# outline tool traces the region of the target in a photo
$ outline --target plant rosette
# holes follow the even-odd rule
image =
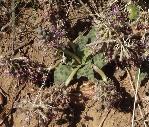
[[[71,44],[70,43],[70,48],[68,48],[62,49],[63,52],[66,58],[66,62],[65,64],[61,63],[57,66],[55,71],[54,73],[54,77],[55,83],[65,83],[65,84],[67,87],[74,78],[87,77],[90,81],[94,81],[95,79],[94,75],[94,71],[98,73],[101,77],[104,82],[107,82],[107,79],[104,73],[100,68],[102,68],[105,64],[106,63],[104,59],[102,54],[98,54],[92,55],[91,49],[86,46],[88,44],[92,42],[96,39],[96,31],[93,27],[86,36],[84,36],[81,34],[77,39],[75,43]]]

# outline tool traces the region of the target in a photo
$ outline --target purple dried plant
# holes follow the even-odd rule
[[[118,15],[120,13],[120,9],[118,4],[113,4],[111,7],[112,14],[114,15]]]
[[[111,7],[109,11],[111,12],[109,13],[108,11],[108,16],[107,17],[110,24],[109,25],[116,30],[117,28],[118,30],[121,26],[125,25],[128,20],[127,15],[128,14],[124,11],[123,7],[124,9],[124,3],[116,3],[118,2],[114,3]]]
[[[95,91],[96,89],[95,94],[96,92],[95,97],[95,98],[99,100],[100,102],[101,100],[101,102],[105,108],[111,108],[115,107],[116,104],[121,101],[122,97],[122,95],[115,85],[115,84],[111,79],[110,81],[109,79],[108,84],[102,84],[104,83],[100,82],[99,81],[100,85],[97,85]]]
[[[49,28],[45,28],[39,27],[37,31],[38,33],[38,38],[41,40],[39,41],[45,44],[49,47],[56,48],[62,47],[63,45],[61,42],[61,38],[65,35],[65,31],[63,29],[56,27],[58,26],[51,25],[51,27]]]
[[[35,84],[39,84],[41,85],[46,79],[45,80],[45,75],[49,74],[47,73],[49,72],[44,69],[45,67],[44,65],[40,64],[37,62],[32,61],[29,59],[11,59],[7,62],[8,64],[4,66],[7,66],[8,67],[8,71],[9,75],[11,75],[16,78],[21,82],[19,83],[31,82]]]

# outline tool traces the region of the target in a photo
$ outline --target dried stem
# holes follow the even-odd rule
[[[136,108],[137,96],[139,86],[140,76],[140,69],[139,67],[137,78],[136,86],[135,93],[135,97],[133,109],[132,122],[132,123],[131,127],[135,127],[134,126],[135,112]]]
[[[132,81],[133,80],[131,75],[128,69],[126,67],[127,74],[128,72],[129,81],[131,85],[134,92],[135,92],[135,87]],[[141,116],[144,121],[144,126],[147,127],[146,122],[145,124],[145,120],[143,116],[143,115],[140,104],[138,104],[138,107],[140,111]],[[137,95],[140,101],[141,98],[137,92]]]

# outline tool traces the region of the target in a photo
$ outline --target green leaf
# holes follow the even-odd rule
[[[83,36],[82,34],[80,35],[79,36],[76,42],[77,45],[78,43],[77,51],[77,55],[81,58],[85,57],[83,56],[85,55],[86,56],[90,54],[86,54],[90,52],[89,50],[91,50],[85,46],[87,45],[85,44],[88,44],[92,42],[96,39],[96,32],[95,28],[92,28],[87,35]]]
[[[85,50],[83,49],[87,46],[85,45],[88,44],[92,42],[96,39],[96,31],[94,27],[93,27],[86,36],[80,35],[79,40],[78,38],[77,44],[79,44],[80,51],[81,50]]]
[[[99,68],[102,68],[106,63],[105,59],[104,58],[103,54],[99,53],[101,54],[97,54],[93,57],[93,61],[94,65],[95,65]]]
[[[76,74],[79,69],[80,69],[81,65],[79,65],[79,66],[73,69],[73,70],[67,79],[65,83],[65,86],[68,86],[71,81]]]
[[[90,60],[89,62],[86,63],[83,67],[79,69],[77,75],[79,79],[81,76],[87,77],[89,80],[93,81],[94,79],[94,73],[92,68],[92,64]]]
[[[96,30],[94,26],[87,35],[88,39],[91,39],[89,43],[93,42],[94,40],[95,42],[96,36]]]
[[[85,49],[84,47],[84,57],[86,58],[90,56],[91,55],[91,51],[90,48],[86,47]]]
[[[88,40],[87,36],[80,35],[79,38],[78,42],[77,40],[78,47],[79,45],[78,50],[82,51],[85,47],[88,41]]]
[[[70,57],[74,58],[80,65],[81,63],[81,61],[79,57],[75,54],[67,49],[63,50],[65,54],[69,56]]]
[[[90,60],[91,52],[89,48],[87,47],[85,48],[84,49],[84,55],[82,59],[82,64],[84,64],[89,61],[87,60]]]
[[[139,16],[139,7],[137,5],[133,4],[129,4],[127,7],[127,11],[129,12],[128,17],[130,20],[136,20]]]
[[[61,83],[65,82],[71,73],[72,72],[72,68],[70,66],[59,64],[59,65],[56,69],[54,73],[54,79],[55,83]]]
[[[94,71],[95,71],[101,76],[103,81],[106,83],[107,83],[107,78],[104,72],[95,65],[93,65],[93,67]]]

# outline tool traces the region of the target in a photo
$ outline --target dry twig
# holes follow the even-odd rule
[[[140,101],[141,98],[138,93],[137,90],[138,92],[138,88],[136,88],[140,86],[138,86],[139,84],[139,77],[137,79],[137,85],[135,88],[134,83],[132,77],[128,69],[126,67],[127,74],[128,72],[129,81],[135,94],[136,101],[135,99],[134,103],[134,107],[132,121],[132,127],[134,127],[134,121],[135,113],[135,109],[137,98],[138,97]],[[144,115],[143,117],[143,112],[142,112],[140,104],[138,104],[138,107],[140,111],[140,114],[142,118],[144,121],[144,126],[147,127],[146,123],[145,122]],[[138,77],[139,75],[140,76],[139,72],[140,74],[140,68],[139,70]],[[137,93],[136,94],[136,92],[137,92]]]

